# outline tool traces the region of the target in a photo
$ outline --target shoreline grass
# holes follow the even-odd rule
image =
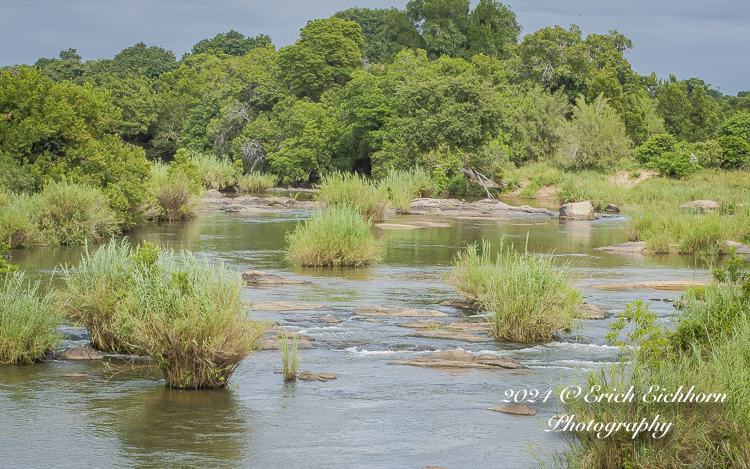
[[[55,331],[60,322],[60,317],[54,306],[54,294],[50,292],[41,295],[39,291],[40,282],[27,282],[23,272],[17,272],[4,276],[0,276],[0,364],[29,364],[44,358],[47,352],[53,350],[61,342],[61,338]]]
[[[359,210],[346,205],[337,205],[313,214],[307,222],[298,224],[294,231],[286,234],[286,239],[289,246],[287,258],[301,265],[317,267],[328,266],[352,266],[356,267],[371,264],[377,262],[380,245],[374,238],[371,228],[371,221],[364,220]]]
[[[169,166],[160,162],[155,162],[151,167],[151,173],[150,190],[157,203],[159,213],[157,219],[170,222],[191,219],[196,215],[198,202],[194,186],[186,175],[179,171],[169,172]]]
[[[392,205],[398,209],[403,214],[409,214],[411,202],[415,197],[424,197],[432,194],[434,187],[431,176],[423,169],[419,167],[406,171],[398,171],[390,169],[385,178],[378,182],[378,187],[386,190]]]
[[[480,254],[477,244],[468,245],[466,251],[458,253],[453,262],[453,267],[446,279],[449,284],[454,285],[462,296],[481,305],[484,310],[492,312],[492,334],[496,339],[519,342],[551,341],[553,333],[559,330],[572,328],[573,320],[582,301],[580,292],[569,284],[568,265],[556,266],[553,257],[540,255],[527,252],[519,253],[501,241],[495,262],[490,258],[491,244],[483,240]]]
[[[385,187],[378,187],[357,174],[344,173],[336,171],[323,177],[320,184],[320,190],[315,199],[320,201],[324,208],[347,205],[356,209],[365,219],[375,222],[384,221],[389,204],[388,194]]]

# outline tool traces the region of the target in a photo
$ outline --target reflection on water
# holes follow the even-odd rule
[[[539,419],[518,419],[484,410],[498,404],[506,389],[545,389],[617,359],[617,348],[607,346],[603,340],[613,319],[581,322],[579,328],[551,344],[469,343],[407,336],[411,330],[396,326],[404,319],[386,318],[374,324],[353,316],[357,305],[389,304],[440,309],[451,321],[473,313],[438,305],[443,300],[457,298],[455,290],[441,281],[455,253],[471,243],[487,239],[497,251],[502,237],[516,249],[549,254],[569,263],[587,301],[615,312],[631,301],[674,296],[645,290],[601,291],[587,287],[595,283],[687,277],[709,278],[709,272],[689,256],[622,256],[600,252],[593,248],[627,241],[624,218],[604,218],[589,222],[562,222],[544,217],[516,218],[505,220],[457,220],[435,217],[452,225],[448,228],[377,231],[384,248],[381,263],[361,269],[321,269],[297,267],[285,260],[285,235],[309,214],[303,212],[255,215],[208,213],[189,223],[150,225],[129,234],[134,242],[145,240],[176,249],[185,247],[236,270],[258,269],[313,281],[312,285],[292,285],[281,288],[246,288],[245,296],[248,301],[307,301],[326,305],[321,311],[253,312],[257,316],[315,337],[315,349],[300,351],[303,370],[337,373],[337,381],[287,384],[274,371],[281,367],[279,352],[261,352],[248,357],[237,370],[231,391],[168,391],[159,376],[137,368],[112,376],[101,363],[48,362],[22,367],[0,366],[0,465],[11,467],[110,467],[385,468],[409,468],[438,465],[455,469],[535,466],[529,446],[545,461],[565,444],[555,435],[541,430],[556,410],[556,401],[534,406]],[[475,370],[451,371],[388,365],[390,361],[414,358],[430,351],[460,348],[473,352],[514,355],[529,367],[522,373]],[[13,249],[13,259],[33,277],[49,279],[59,264],[77,265],[82,247]],[[674,311],[670,303],[652,302],[652,308],[665,322]],[[315,314],[332,315],[344,321],[330,326],[311,317]],[[89,378],[65,378],[65,373],[86,373]],[[393,217],[392,221],[409,221],[415,216]]]

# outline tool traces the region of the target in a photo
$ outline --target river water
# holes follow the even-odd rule
[[[438,305],[442,300],[459,298],[454,289],[441,281],[455,253],[469,243],[488,239],[497,247],[503,234],[521,250],[528,240],[528,250],[553,255],[570,264],[587,302],[617,312],[629,301],[674,297],[671,293],[648,290],[601,291],[588,286],[605,282],[710,277],[710,272],[689,256],[624,256],[595,251],[596,247],[627,241],[625,217],[604,218],[589,222],[565,222],[537,215],[501,220],[448,220],[452,227],[380,231],[384,248],[382,262],[363,269],[301,269],[286,261],[284,235],[309,214],[301,212],[250,215],[207,212],[188,224],[152,225],[131,234],[133,241],[148,240],[162,246],[183,247],[240,271],[258,269],[314,282],[310,285],[264,288],[246,287],[247,301],[301,301],[325,304],[325,309],[309,312],[255,312],[255,317],[285,324],[288,329],[314,337],[315,348],[301,351],[301,370],[336,373],[334,381],[285,383],[275,371],[282,366],[278,351],[259,352],[248,357],[235,372],[230,391],[170,391],[147,364],[113,357],[103,362],[47,361],[28,366],[0,366],[0,467],[217,467],[268,468],[421,468],[432,464],[451,469],[514,468],[536,467],[537,460],[548,461],[566,445],[558,434],[544,431],[551,416],[557,413],[555,394],[545,403],[531,403],[537,416],[518,418],[485,409],[502,405],[506,390],[547,390],[554,384],[571,384],[589,370],[596,370],[616,360],[618,349],[605,345],[604,338],[613,319],[581,322],[576,330],[549,344],[480,343],[409,337],[412,330],[394,326],[404,318],[386,318],[380,323],[365,322],[353,315],[354,306],[383,304],[438,309],[451,315],[450,320],[466,317],[464,311]],[[392,361],[415,358],[430,351],[457,349],[514,356],[528,367],[520,371],[434,369],[387,364]],[[56,265],[77,265],[82,248],[15,249],[12,259],[32,276],[59,283]],[[669,302],[652,302],[651,308],[666,320],[674,311]],[[345,321],[328,325],[310,317],[329,314]],[[88,373],[89,379],[71,379],[62,376],[67,373]],[[389,221],[404,221],[411,217],[394,215]]]

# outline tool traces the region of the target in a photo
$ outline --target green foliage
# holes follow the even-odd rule
[[[491,247],[489,242],[483,240],[481,255],[476,244],[468,245],[465,253],[458,252],[453,262],[453,267],[446,280],[457,288],[460,294],[481,305],[484,310],[493,312],[493,334],[497,339],[522,342],[550,341],[553,333],[562,329],[570,329],[578,308],[582,302],[580,292],[569,284],[568,265],[556,266],[553,256],[543,256],[526,251],[520,254],[502,241],[495,262],[491,262]]]
[[[385,188],[392,205],[398,209],[403,214],[409,213],[412,199],[416,197],[421,197],[430,196],[433,191],[433,183],[429,174],[423,168],[416,167],[408,171],[399,171],[389,170],[385,178],[378,183],[378,188]]]
[[[150,191],[157,202],[158,220],[173,221],[189,219],[195,215],[197,203],[195,197],[200,188],[200,182],[195,163],[184,164],[181,169],[179,162],[174,170],[170,171],[171,167],[156,161],[152,166],[152,171]],[[187,169],[187,173],[183,169]]]
[[[704,168],[718,168],[723,162],[723,150],[720,144],[715,140],[706,140],[708,141],[698,142],[693,145],[695,154],[698,160],[699,165]]]
[[[719,131],[719,136],[732,136],[741,138],[747,142],[750,142],[750,112],[740,112],[722,122]]]
[[[39,282],[26,284],[26,279],[23,273],[17,273],[0,275],[0,364],[28,364],[44,358],[46,353],[53,350],[61,342],[61,338],[55,331],[60,322],[60,316],[55,308],[54,291],[39,295]]]
[[[690,152],[684,151],[670,151],[662,153],[662,154],[653,166],[658,170],[660,174],[679,179],[694,173],[699,169],[698,165],[691,162],[691,156]]]
[[[567,96],[561,91],[553,93],[544,91],[541,87],[537,86],[523,92],[518,88],[516,98],[519,102],[513,114],[513,128],[511,140],[512,153],[511,160],[518,164],[537,161],[551,160],[558,148],[563,128],[566,122],[566,117],[572,110]]]
[[[365,49],[361,26],[357,23],[336,18],[309,21],[305,27],[301,29],[300,39],[296,41],[294,45],[281,49],[277,61],[283,80],[297,97],[307,97],[315,101],[319,100],[323,93],[332,87],[345,85],[354,71],[362,68],[361,58]]]
[[[377,186],[359,175],[339,172],[332,172],[323,177],[320,184],[320,191],[316,197],[325,207],[333,207],[348,206],[353,208],[367,220],[376,222],[385,220],[385,213],[389,204],[389,195],[384,185]]]
[[[416,27],[408,17],[407,13],[394,8],[388,9],[373,9],[356,7],[337,12],[334,17],[360,24],[366,48],[364,55],[368,62],[382,64],[388,63],[394,55],[404,48],[414,49],[419,48],[424,48],[424,43]]]
[[[379,243],[375,240],[371,231],[371,221],[363,219],[363,214],[357,209],[345,204],[331,206],[324,210],[313,214],[305,224],[299,223],[294,231],[286,234],[286,239],[289,246],[288,253],[288,259],[304,266],[320,267],[325,266],[352,266],[357,267],[372,264],[378,261]]]
[[[675,137],[669,134],[660,134],[656,135],[653,135],[634,152],[634,156],[640,163],[644,164],[656,162],[660,159],[662,154],[664,153],[673,151],[678,142]]]
[[[622,158],[629,155],[632,143],[625,133],[625,128],[616,112],[608,104],[601,94],[593,104],[586,104],[581,97],[578,105],[574,107],[573,120],[565,124],[562,141],[559,151],[559,157],[561,161],[576,168],[596,167],[601,168],[609,168]]]
[[[241,175],[242,168],[235,165],[227,159],[218,158],[209,154],[195,153],[189,156],[191,161],[194,164],[199,174],[202,187],[206,189],[225,190],[229,190],[237,188],[238,184],[238,180]],[[176,161],[171,164],[175,164]]]
[[[242,34],[232,29],[230,32],[217,34],[214,38],[201,40],[192,47],[191,52],[193,54],[213,53],[214,54],[221,53],[233,56],[241,56],[245,55],[255,48],[264,47],[272,43],[270,36],[264,34],[260,34],[254,37],[246,37]]]
[[[10,256],[9,257],[10,246],[4,242],[0,242],[0,277],[4,277],[13,273],[18,270],[18,266],[14,265],[9,262]]]
[[[177,69],[179,66],[172,51],[166,50],[157,46],[146,46],[145,43],[141,42],[124,49],[116,55],[112,61],[111,67],[111,71],[117,74],[123,75],[138,74],[153,79],[157,78],[163,73]]]
[[[247,174],[243,175],[238,178],[237,186],[240,192],[257,193],[261,193],[266,192],[275,186],[277,179],[273,174],[262,174],[259,172],[252,172]]]
[[[722,149],[722,167],[727,168],[737,168],[746,165],[750,160],[750,144],[741,137],[728,135],[717,138],[718,142]]]
[[[667,339],[669,331],[658,324],[658,316],[653,312],[649,310],[648,305],[640,301],[626,304],[625,311],[618,313],[617,320],[610,325],[610,332],[604,337],[610,344],[621,347],[625,350],[635,347],[639,348],[638,353],[652,362],[654,362],[663,356],[663,352],[668,345]],[[620,341],[619,337],[625,327],[634,324],[634,329],[627,333],[625,337],[627,342]]]
[[[596,211],[601,211],[610,203],[618,204],[626,200],[626,189],[618,185],[614,185],[608,181],[606,176],[597,172],[588,171],[577,173],[568,173],[564,174],[561,182],[557,187],[556,196],[557,201],[562,204],[577,202],[590,201]]]
[[[177,152],[173,160],[169,165],[167,171],[167,176],[171,178],[182,179],[187,183],[192,192],[196,194],[200,192],[201,186],[201,171],[198,162],[191,158],[186,150],[180,148]]]

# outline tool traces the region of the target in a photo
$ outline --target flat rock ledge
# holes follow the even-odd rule
[[[90,378],[93,376],[88,374],[82,373],[68,373],[61,376],[64,376],[62,377],[78,379],[79,378]]]
[[[314,315],[313,318],[318,319],[330,324],[339,323],[343,322],[343,319],[338,318],[328,315]]]
[[[493,199],[485,199],[470,203],[456,199],[415,198],[411,203],[411,215],[432,215],[457,218],[457,219],[474,218],[502,219],[509,216],[516,216],[542,215],[557,219],[558,213],[547,209],[531,207],[527,205],[519,206],[512,206],[504,202]]]
[[[474,343],[491,341],[491,339],[473,333],[456,331],[435,329],[437,330],[421,330],[407,335],[411,337],[434,338],[439,339],[450,339],[467,341]]]
[[[524,404],[515,403],[503,406],[486,408],[489,410],[497,412],[501,412],[509,415],[521,417],[522,416],[533,416],[537,414],[536,410],[530,408],[528,405]]]
[[[480,305],[468,300],[447,300],[440,303],[440,306],[448,306],[460,309],[467,309],[476,311],[480,309]]]
[[[596,248],[594,249],[606,252],[624,254],[654,254],[654,251],[646,248],[646,241],[639,241],[637,242],[628,242],[607,246]],[[736,254],[750,254],[750,247],[741,243],[729,240],[728,239],[725,243],[727,247],[736,247]],[[679,246],[676,244],[671,244],[669,248],[669,254],[679,254]]]
[[[667,291],[681,291],[685,290],[689,287],[696,286],[706,286],[712,284],[711,280],[696,279],[678,278],[679,279],[652,281],[632,282],[623,282],[592,285],[589,287],[607,290],[612,290],[635,289],[639,288],[660,290]]]
[[[461,321],[448,323],[440,321],[427,319],[425,320],[414,320],[396,324],[396,326],[414,329],[441,329],[443,328],[448,330],[466,332],[485,332],[491,330],[491,324],[488,322],[475,322]]]
[[[415,221],[411,222],[406,222],[398,224],[394,223],[380,223],[373,225],[377,228],[389,230],[393,229],[396,230],[406,230],[426,228],[447,228],[451,226],[449,223],[428,221]]]
[[[379,316],[402,317],[446,317],[450,315],[439,311],[433,310],[385,305],[381,305],[379,306],[359,306],[354,309],[354,314],[361,316]]]
[[[278,302],[252,302],[251,305],[252,309],[258,311],[302,311],[320,309],[326,307],[321,304],[301,302],[294,302],[280,301]]]
[[[316,340],[309,336],[293,332],[287,331],[279,327],[271,327],[266,331],[257,344],[260,350],[279,350],[279,343],[282,339],[283,334],[287,336],[287,343],[292,346],[295,338],[297,338],[298,349],[309,349],[313,348],[312,342]]]
[[[325,382],[329,380],[333,380],[338,379],[334,373],[313,373],[309,371],[302,371],[297,375],[297,379],[303,381],[318,381]]]
[[[290,279],[274,274],[258,270],[249,271],[243,272],[242,276],[243,280],[247,282],[248,285],[298,285],[313,284],[309,281],[296,279]]]
[[[218,191],[214,190],[207,191],[202,199],[202,210],[215,210],[227,212],[252,213],[264,213],[270,210],[277,211],[292,211],[289,209],[306,209],[319,208],[322,206],[318,202],[306,201],[300,201],[285,197],[256,197],[247,195],[231,198],[225,196]]]
[[[523,368],[522,364],[516,360],[508,357],[486,354],[475,356],[468,352],[458,349],[456,350],[443,351],[432,353],[412,360],[391,362],[388,364],[410,365],[414,366],[435,367],[470,368],[501,369],[516,369]]]
[[[104,358],[102,354],[92,348],[84,347],[78,347],[66,350],[56,356],[57,359],[64,360],[99,360]]]
[[[610,314],[607,310],[588,303],[584,303],[577,308],[581,319],[590,319],[595,320],[608,318]]]

